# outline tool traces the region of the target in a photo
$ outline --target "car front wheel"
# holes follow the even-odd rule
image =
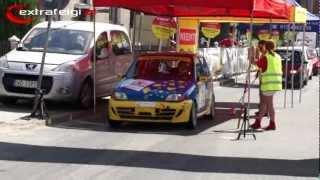
[[[215,118],[215,97],[213,93],[212,98],[211,106],[210,109],[211,107],[210,112],[210,116],[211,120],[214,120]]]
[[[92,108],[93,104],[93,86],[90,80],[88,78],[83,84],[81,88],[79,98],[79,102],[81,107],[87,109]]]
[[[121,121],[117,121],[108,119],[108,121],[109,127],[115,129],[120,127],[122,123]]]
[[[189,119],[187,123],[187,128],[190,129],[196,129],[197,125],[197,109],[196,104],[194,101],[192,104],[192,108],[190,114]]]

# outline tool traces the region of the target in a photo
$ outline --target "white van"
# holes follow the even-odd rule
[[[45,91],[45,99],[56,101],[78,101],[81,106],[87,108],[91,106],[93,101],[93,65],[93,23],[81,21],[58,21],[52,23],[52,29],[50,33],[48,51],[46,57],[42,87]],[[19,98],[33,98],[37,86],[37,82],[46,34],[47,22],[43,22],[33,27],[20,42],[18,48],[14,49],[0,58],[0,97],[3,102],[14,101]],[[122,26],[103,23],[96,23],[96,55],[97,59],[96,66],[96,89],[97,97],[106,96],[110,95],[113,87],[118,80],[118,77],[124,75],[133,60],[131,44],[127,30]]]

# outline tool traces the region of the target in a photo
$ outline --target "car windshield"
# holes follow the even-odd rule
[[[289,58],[289,59],[288,63],[292,63],[292,52],[290,49],[287,53],[287,50],[276,50],[276,51],[281,57],[283,62],[285,62],[285,59]],[[297,51],[294,51],[294,64],[301,64],[301,52]]]
[[[194,79],[193,72],[194,72],[193,63],[190,58],[183,57],[185,58],[174,57],[170,56],[172,57],[151,58],[147,57],[139,58],[134,67],[133,73],[132,73],[131,77],[128,75],[129,78],[143,79],[148,80],[155,80],[153,81],[162,80],[181,80],[185,81],[192,80]]]
[[[84,54],[88,48],[90,42],[92,37],[92,33],[87,31],[83,31],[66,29],[52,29],[50,32],[48,46],[48,52],[52,53],[73,54]],[[46,28],[36,28],[31,32],[23,42],[18,50],[31,51],[42,51],[45,43],[46,37]]]

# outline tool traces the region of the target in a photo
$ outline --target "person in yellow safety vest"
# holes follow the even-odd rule
[[[261,70],[261,90],[262,96],[259,112],[256,119],[255,123],[250,126],[254,129],[261,129],[261,120],[265,113],[268,112],[270,116],[270,122],[268,126],[263,129],[268,130],[276,130],[275,119],[275,112],[273,102],[273,97],[276,92],[282,90],[282,67],[281,58],[278,54],[274,52],[275,44],[271,41],[267,41],[265,47],[265,56],[260,58],[258,62],[254,62]]]
[[[257,52],[255,52],[255,56],[254,58],[259,60],[261,57],[264,58],[265,58],[265,54],[267,53],[266,48],[266,42],[265,40],[261,40],[258,42],[258,46],[255,51]],[[261,99],[262,94],[261,89],[261,68],[259,68],[256,75],[256,78],[259,78],[259,110],[260,108],[261,101],[262,97]],[[259,111],[258,111],[254,114],[258,115]],[[268,116],[268,112],[267,114],[266,112],[264,116]]]

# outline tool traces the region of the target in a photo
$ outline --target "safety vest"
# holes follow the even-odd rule
[[[273,57],[270,53],[268,53],[266,54],[267,62],[267,70],[261,74],[261,91],[278,91],[282,90],[282,66],[281,57],[277,54],[275,52]]]

